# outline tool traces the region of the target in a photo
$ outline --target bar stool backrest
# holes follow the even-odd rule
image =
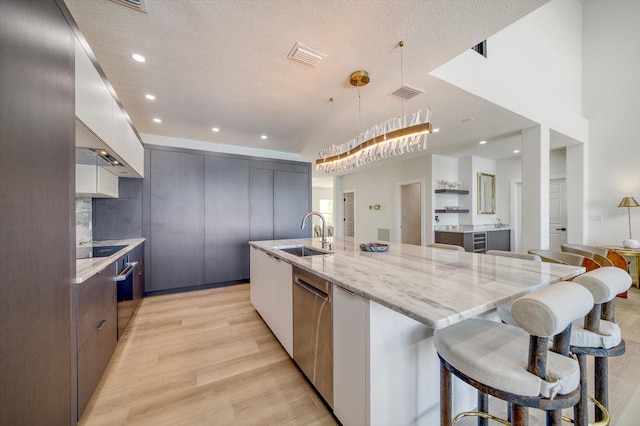
[[[612,262],[606,257],[608,250],[589,246],[568,244],[562,244],[561,247],[562,252],[577,254],[585,257],[590,258],[595,261],[601,266],[614,266]]]
[[[540,262],[542,262],[541,257],[537,255],[528,253],[523,253],[507,251],[495,250],[490,250],[485,253],[488,255],[498,256],[511,258],[515,258]]]
[[[443,249],[455,251],[459,251],[464,252],[465,250],[463,247],[455,245],[450,244],[436,243],[430,243],[426,245],[427,247]]]

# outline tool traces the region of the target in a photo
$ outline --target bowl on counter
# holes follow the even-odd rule
[[[389,244],[377,243],[364,243],[360,244],[360,246],[361,251],[374,252],[384,252],[388,251],[389,246],[387,245]]]

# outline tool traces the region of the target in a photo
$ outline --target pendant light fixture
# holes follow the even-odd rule
[[[316,170],[321,170],[329,174],[342,173],[373,162],[413,152],[427,149],[427,136],[432,130],[430,120],[431,111],[429,107],[423,118],[420,110],[412,114],[410,120],[403,112],[400,117],[393,118],[362,132],[355,138],[346,143],[320,151],[316,163]],[[359,89],[370,82],[369,72],[363,70],[359,70],[352,73],[349,81],[351,85]],[[401,51],[401,80],[403,80],[402,59],[402,48],[404,44],[401,40],[399,44]],[[360,130],[360,91],[359,94],[359,132]],[[405,83],[401,82],[403,88]],[[421,93],[420,89],[415,89]]]

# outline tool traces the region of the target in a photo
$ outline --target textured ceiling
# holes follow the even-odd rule
[[[547,0],[404,0],[400,1],[238,0],[146,1],[146,14],[107,0],[64,0],[139,132],[298,153],[311,162],[320,148],[345,142],[362,130],[401,113],[433,107],[432,123],[442,131],[430,137],[431,151],[441,153],[476,144],[479,139],[497,138],[531,125],[529,121],[427,75],[430,71],[541,6]],[[297,41],[329,54],[317,68],[291,60],[286,57]],[[403,103],[389,94],[401,85],[400,39],[405,42],[402,54],[404,83],[421,88],[427,92]],[[349,75],[360,68],[369,71],[372,83],[358,90],[348,84]],[[141,53],[148,60],[143,64],[131,60],[131,53]],[[156,101],[145,100],[144,93],[155,94]],[[152,117],[160,117],[163,123],[153,124]],[[219,133],[211,132],[213,126],[221,128]],[[475,117],[473,121],[461,123],[467,117]],[[262,134],[269,135],[267,140],[259,139]]]

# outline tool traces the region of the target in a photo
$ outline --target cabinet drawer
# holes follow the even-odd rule
[[[116,347],[117,339],[116,311],[114,308],[105,318],[101,328],[96,329],[95,333],[86,343],[78,353],[78,418],[80,417],[91,397],[107,366]]]
[[[116,295],[115,264],[111,264],[104,270],[83,283],[77,285],[78,321],[78,349],[82,348],[90,337],[96,330],[99,325],[116,305]]]

